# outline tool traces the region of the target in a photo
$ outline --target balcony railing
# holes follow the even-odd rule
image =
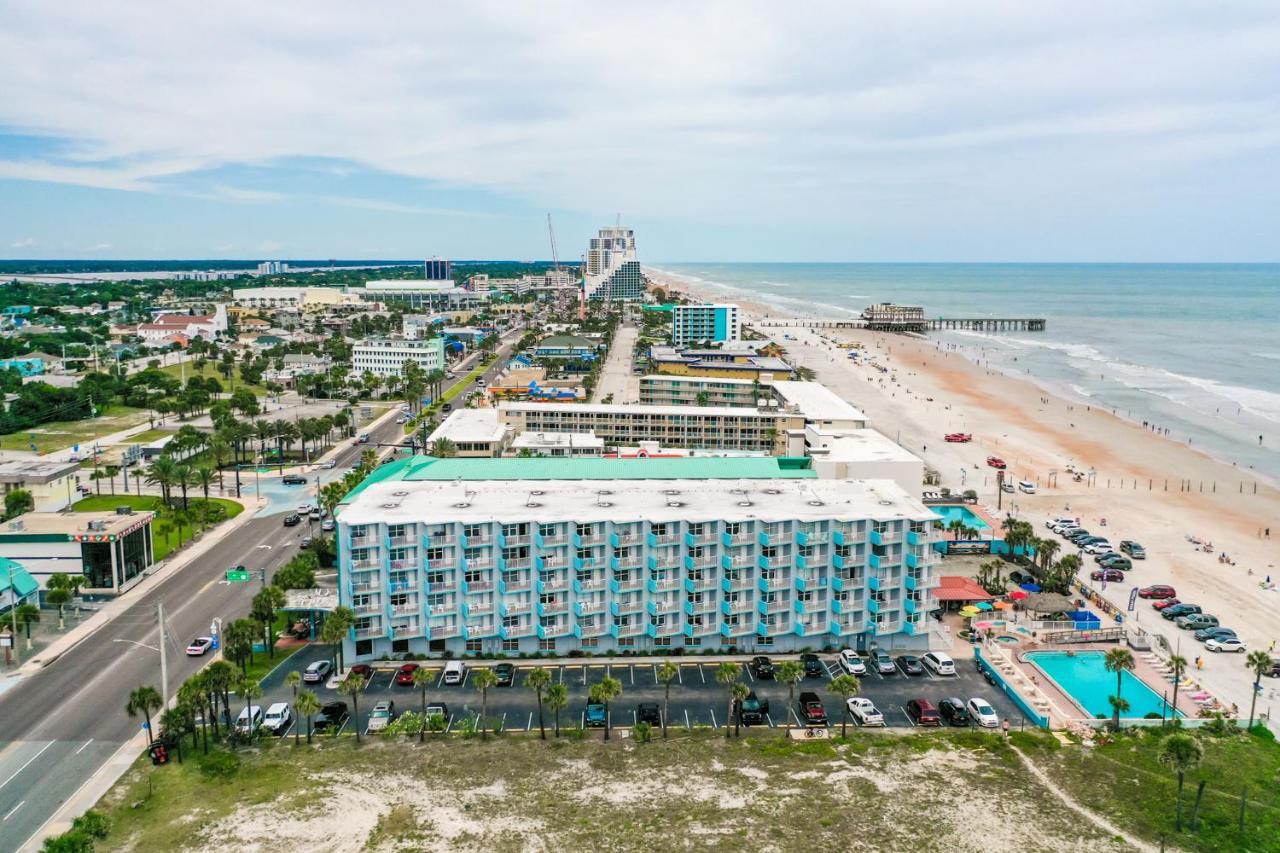
[[[360,583],[353,583],[351,586],[352,590],[356,592],[375,590],[381,589],[381,585],[370,582],[362,582]]]
[[[391,560],[389,564],[391,569],[399,569],[416,568],[417,564],[416,560],[401,559],[403,560]]]
[[[359,639],[366,639],[379,638],[385,636],[385,631],[379,627],[372,627],[364,629],[356,629],[355,636]]]
[[[381,604],[376,602],[368,603],[355,605],[353,608],[355,612],[359,614],[364,613],[376,613],[381,611]]]
[[[390,544],[394,546],[416,545],[417,541],[417,537],[412,535],[405,535],[403,536],[394,536],[389,538]]]
[[[364,560],[352,561],[352,568],[356,570],[381,568],[383,564],[381,560],[373,560],[368,559]]]
[[[419,613],[420,608],[418,604],[414,603],[412,604],[405,604],[393,606],[392,611],[393,615],[407,615]]]

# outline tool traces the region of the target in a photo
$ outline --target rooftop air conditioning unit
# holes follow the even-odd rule
[[[116,515],[121,516],[126,516],[133,515],[134,511],[133,507],[125,505],[116,507],[115,510]]]

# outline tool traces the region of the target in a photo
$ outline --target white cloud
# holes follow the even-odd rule
[[[697,220],[840,224],[855,231],[887,218],[962,215],[975,197],[994,207],[1140,189],[1161,181],[1210,183],[1223,157],[1274,157],[1280,130],[1280,7],[1269,3],[1200,4],[1159,2],[1112,4],[974,2],[660,3],[602,7],[599,3],[382,4],[360,9],[338,2],[155,4],[125,1],[108,4],[32,4],[7,8],[0,41],[0,126],[62,140],[57,157],[0,159],[0,176],[155,193],[173,176],[230,165],[271,166],[291,158],[322,158],[340,173],[347,163],[385,173],[515,197],[558,209]],[[448,208],[371,198],[331,196],[322,203],[406,213],[458,213]],[[281,200],[272,190],[217,186],[210,196],[249,204]]]
[[[34,238],[28,237],[13,241],[9,245],[9,249],[19,249],[28,248],[33,246],[37,243]]]

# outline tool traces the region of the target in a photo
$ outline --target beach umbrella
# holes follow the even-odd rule
[[[973,627],[978,630],[985,630],[989,629],[993,627],[993,623],[989,621],[977,621],[973,623]]]
[[[981,601],[976,604],[977,608],[982,611],[989,611],[993,609],[993,605],[989,602],[985,601]]]
[[[1025,583],[1021,585],[1021,589],[1029,593],[1039,593],[1042,589],[1040,585],[1033,583]]]
[[[978,608],[972,605],[967,605],[961,609],[960,612],[963,616],[970,617],[976,616],[980,612]]]
[[[1002,610],[1012,607],[1012,605],[1010,602],[1002,601],[996,601],[993,605],[995,609]]]
[[[1015,601],[1025,599],[1029,594],[1028,590],[1020,589],[1012,590],[1008,595],[1009,598]]]

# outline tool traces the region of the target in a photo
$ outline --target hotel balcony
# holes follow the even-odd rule
[[[440,626],[432,626],[431,633],[433,639],[444,639],[462,636],[462,628],[456,621]]]
[[[380,591],[383,585],[368,581],[364,581],[362,582],[353,582],[350,587],[354,593],[373,591]]]
[[[383,567],[383,563],[381,559],[364,559],[350,562],[352,569],[357,571],[362,570],[375,569],[379,569]]]
[[[410,615],[420,613],[422,608],[419,603],[415,602],[392,606],[391,609],[392,614],[397,616],[404,615]]]
[[[475,594],[479,593],[490,592],[495,589],[495,585],[492,580],[486,579],[485,580],[467,581],[463,581],[461,588],[463,594]]]
[[[381,613],[383,608],[382,603],[374,601],[356,605],[352,609],[358,614],[370,614]]]
[[[645,606],[641,601],[631,601],[624,603],[614,602],[610,604],[610,611],[612,615],[639,613],[643,611]]]
[[[672,591],[679,589],[680,583],[679,579],[670,578],[660,581],[651,579],[647,583],[647,587],[650,593],[654,594]]]
[[[416,545],[418,541],[417,535],[406,535],[402,536],[388,537],[389,544],[394,547],[410,545]]]
[[[371,626],[363,629],[356,629],[354,632],[356,639],[370,639],[381,638],[387,634],[380,626]]]
[[[647,626],[641,622],[636,622],[628,625],[617,626],[618,630],[617,635],[620,637],[637,637],[647,633]]]
[[[583,602],[575,602],[573,608],[576,615],[580,617],[590,614],[601,613],[605,610],[606,606],[604,600],[595,600]]]

